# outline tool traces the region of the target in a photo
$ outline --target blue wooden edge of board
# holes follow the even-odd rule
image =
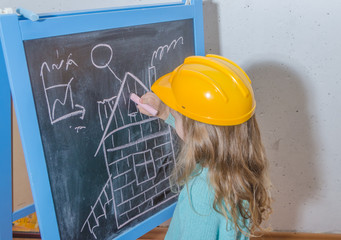
[[[1,95],[0,108],[1,115],[0,122],[0,157],[0,192],[2,196],[0,208],[0,240],[12,239],[12,184],[11,147],[11,142],[12,138],[11,133],[11,97],[10,90],[7,73],[5,69],[5,64],[3,56],[3,51],[0,47],[0,97]]]
[[[17,212],[12,217],[10,213],[10,221],[31,213],[35,207],[39,220],[42,237],[48,239],[60,239],[58,229],[49,182],[35,110],[33,115],[28,109],[35,109],[32,93],[27,93],[26,88],[31,89],[29,81],[21,81],[29,78],[23,44],[23,40],[33,39],[41,37],[47,37],[120,27],[185,19],[193,19],[194,29],[195,55],[204,55],[204,41],[202,7],[202,0],[192,0],[191,5],[186,5],[184,0],[179,4],[135,7],[122,9],[109,9],[96,11],[69,13],[62,13],[51,16],[45,16],[42,21],[35,22],[12,15],[7,15],[0,16],[1,41],[5,65],[0,67],[7,68],[1,76],[4,80],[8,77],[17,115],[20,134],[23,139],[30,139],[30,141],[23,141],[23,147],[35,205],[29,206]],[[172,205],[120,235],[115,239],[137,238],[171,217],[176,204]],[[121,24],[113,23],[103,23],[108,15],[115,16],[119,16]],[[0,206],[1,213],[8,211],[8,201],[12,205],[12,198]],[[6,147],[11,141],[11,136],[7,133],[2,140]],[[1,83],[1,96],[6,96],[6,83]],[[83,26],[79,26],[70,19],[85,20]],[[48,29],[42,34],[36,31],[38,26]],[[10,104],[10,100],[2,102],[1,111],[4,105]],[[6,127],[8,123],[4,118],[1,123]],[[6,153],[8,149],[1,149],[1,154]],[[5,186],[4,193],[8,192],[5,182],[2,187]],[[1,161],[1,166],[6,164],[6,159]],[[12,226],[10,222],[1,226]],[[2,232],[0,230],[0,236],[6,239]],[[131,19],[132,14],[138,18]],[[33,147],[36,151],[30,151]],[[7,71],[8,76],[4,76]]]

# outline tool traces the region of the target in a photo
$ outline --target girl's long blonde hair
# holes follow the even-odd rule
[[[267,175],[268,165],[257,122],[255,116],[251,117],[248,121],[242,124],[234,126],[216,126],[198,122],[183,116],[184,141],[177,162],[172,175],[172,179],[179,185],[183,185],[192,177],[198,163],[203,167],[207,167],[209,172],[209,177],[210,183],[214,189],[215,197],[213,204],[213,208],[227,219],[228,224],[232,219],[235,229],[249,236],[254,234],[255,230],[265,230],[261,227],[261,223],[266,220],[271,212],[271,199],[269,190],[271,185]]]

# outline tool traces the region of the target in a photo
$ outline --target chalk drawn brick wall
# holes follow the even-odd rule
[[[183,38],[179,36],[178,40],[173,40],[170,45],[160,46],[152,55],[152,60],[149,69],[148,87],[137,77],[128,71],[122,79],[118,78],[110,67],[106,66],[113,74],[115,80],[121,82],[121,86],[117,94],[111,98],[98,101],[98,112],[103,135],[95,155],[102,150],[108,174],[108,179],[98,197],[96,202],[91,206],[91,210],[81,229],[82,232],[86,227],[97,240],[95,230],[100,224],[100,218],[105,218],[114,212],[117,230],[121,228],[138,218],[148,214],[152,210],[163,204],[174,200],[178,195],[172,192],[169,180],[172,168],[175,162],[174,140],[172,136],[171,127],[156,117],[149,117],[140,113],[137,109],[135,104],[130,100],[130,94],[135,93],[140,96],[149,91],[151,82],[155,82],[156,69],[153,63],[154,58],[161,59],[164,53],[176,47],[177,43],[183,44]],[[98,44],[95,48],[101,47],[110,49],[110,45]]]
[[[148,134],[141,129],[149,129],[139,126],[138,128],[140,132],[139,137],[132,142],[127,143],[123,141],[119,142],[123,145],[113,145],[112,148],[107,148],[109,170],[113,178],[114,198],[116,209],[116,213],[118,217],[118,227],[121,227],[135,217],[139,216],[149,209],[148,207],[152,207],[166,199],[166,195],[170,193],[169,180],[170,170],[174,160],[171,143],[171,136],[167,125],[161,126],[160,120],[155,118],[143,123],[145,125],[157,126],[162,131],[156,134],[151,131]],[[118,139],[122,133],[116,132],[112,139]],[[128,131],[137,126],[133,125],[123,130]],[[117,142],[109,139],[107,145]],[[110,162],[111,158],[115,161]],[[140,204],[136,205],[137,201]]]
[[[103,150],[109,178],[102,190],[95,204],[91,207],[91,211],[82,229],[86,225],[92,234],[96,237],[94,230],[100,225],[99,220],[101,217],[107,218],[107,207],[115,212],[117,228],[119,229],[128,224],[135,219],[147,213],[158,206],[177,197],[177,194],[171,192],[169,180],[172,167],[175,161],[172,136],[170,127],[159,119],[155,117],[149,117],[140,113],[133,102],[129,98],[131,92],[137,93],[142,87],[138,86],[139,82],[133,75],[128,74],[122,82],[120,93],[118,96],[98,102],[99,115],[101,122],[101,127],[104,132],[107,132],[101,145]]]

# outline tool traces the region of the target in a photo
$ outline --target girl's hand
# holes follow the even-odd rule
[[[147,93],[140,97],[140,103],[147,104],[152,107],[156,110],[158,111],[157,116],[158,117],[164,120],[167,119],[167,118],[169,114],[169,107],[162,102],[155,94],[151,92],[147,92]],[[138,105],[137,106],[138,108],[141,113],[146,115],[151,116],[151,114]]]

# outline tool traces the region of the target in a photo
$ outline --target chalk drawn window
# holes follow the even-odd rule
[[[152,179],[156,176],[156,172],[154,163],[154,159],[152,158],[152,154],[151,150],[148,150],[143,152],[139,153],[133,155],[134,167],[135,174],[136,176],[136,180],[138,185],[143,183]]]

